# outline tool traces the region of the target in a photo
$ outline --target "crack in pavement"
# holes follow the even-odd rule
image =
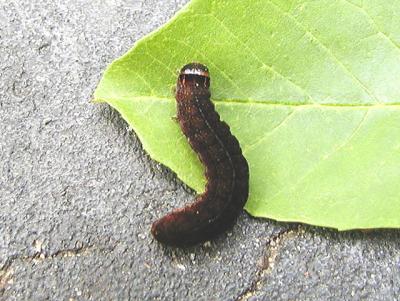
[[[246,301],[262,288],[262,281],[266,275],[271,272],[274,267],[277,255],[278,255],[284,242],[298,235],[301,231],[301,225],[294,227],[290,227],[286,229],[279,232],[268,239],[266,246],[266,251],[260,260],[258,266],[259,268],[256,272],[255,276],[250,284],[239,296],[234,299],[236,301]]]
[[[14,270],[10,268],[12,267],[10,266],[5,269],[0,270],[0,297],[3,293],[3,292],[7,285],[12,284],[13,282],[13,278],[12,278]]]
[[[119,243],[117,242],[113,245],[108,247],[98,248],[92,245],[59,250],[47,256],[44,252],[40,251],[37,252],[32,255],[14,255],[9,257],[0,269],[0,297],[4,292],[6,286],[13,283],[13,278],[14,272],[13,265],[19,261],[25,263],[29,263],[33,262],[38,263],[42,262],[46,260],[51,260],[55,258],[60,258],[85,256],[95,251],[104,252],[113,252]]]

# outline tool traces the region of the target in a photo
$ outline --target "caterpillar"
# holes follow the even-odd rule
[[[177,80],[176,92],[177,112],[177,120],[183,133],[187,138],[190,145],[197,154],[201,162],[205,167],[205,176],[207,181],[205,192],[196,196],[193,203],[185,207],[175,210],[153,223],[151,231],[156,240],[167,245],[180,246],[188,246],[209,240],[231,227],[244,206],[248,197],[249,185],[249,171],[248,164],[242,153],[238,140],[232,134],[229,127],[220,117],[210,99],[210,78],[208,68],[200,63],[191,63],[184,66],[181,70]]]

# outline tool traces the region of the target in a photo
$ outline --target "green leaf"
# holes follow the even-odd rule
[[[133,49],[108,67],[95,93],[95,100],[106,102],[116,109],[133,128],[151,157],[171,168],[186,183],[200,193],[204,188],[203,168],[176,124],[171,117],[175,115],[175,103],[173,90],[180,67],[189,62],[200,61],[210,68],[212,83],[212,98],[220,115],[231,127],[233,133],[239,140],[250,167],[250,195],[245,208],[250,214],[285,221],[296,221],[346,230],[354,228],[400,227],[400,0],[296,0],[194,0],[161,29],[139,41]]]

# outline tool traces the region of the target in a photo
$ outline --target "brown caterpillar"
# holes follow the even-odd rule
[[[191,205],[175,210],[153,223],[151,231],[154,237],[159,241],[169,245],[182,246],[191,245],[211,239],[231,226],[242,209],[248,197],[249,177],[249,171],[247,162],[243,155],[237,139],[231,133],[228,125],[220,120],[220,116],[215,110],[214,105],[210,100],[210,79],[207,66],[197,63],[190,63],[181,69],[177,82],[176,94],[177,106],[177,117],[182,131],[187,138],[192,148],[198,154],[200,161],[205,165],[205,174],[207,181],[205,193],[196,196],[195,200]]]

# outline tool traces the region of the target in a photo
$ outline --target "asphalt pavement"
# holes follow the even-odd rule
[[[90,103],[93,92],[108,64],[131,48],[137,40],[166,22],[186,1],[61,0],[13,1],[0,0],[0,300],[270,300],[400,300],[400,232],[395,230],[341,232],[315,227],[253,218],[243,212],[234,228],[211,242],[191,248],[179,249],[162,246],[153,239],[149,231],[152,222],[165,213],[188,202],[195,195],[172,172],[149,158],[134,133],[120,116],[107,105]]]

